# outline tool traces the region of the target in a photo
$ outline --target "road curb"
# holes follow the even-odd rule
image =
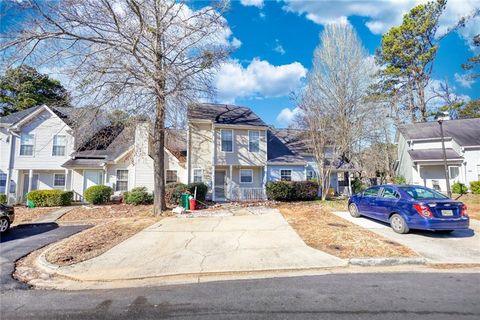
[[[424,258],[397,258],[355,258],[349,259],[349,265],[364,266],[384,266],[405,265],[423,265],[427,264],[427,260]]]

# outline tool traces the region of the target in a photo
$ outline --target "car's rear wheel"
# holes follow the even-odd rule
[[[349,212],[352,217],[356,217],[357,218],[361,216],[356,205],[353,203],[352,202],[349,206]]]
[[[3,217],[1,218],[0,219],[0,233],[3,233],[7,231],[10,225],[10,223],[8,219],[4,217]]]
[[[397,233],[401,234],[405,234],[409,232],[409,228],[406,222],[402,216],[398,214],[393,214],[390,218],[390,224],[393,230]]]

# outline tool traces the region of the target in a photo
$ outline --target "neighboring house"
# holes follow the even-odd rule
[[[0,118],[0,192],[9,194],[9,203],[22,202],[29,191],[39,189],[73,190],[75,200],[83,200],[83,193],[86,188],[99,184],[110,185],[117,194],[143,185],[152,192],[154,184],[154,172],[150,134],[151,127],[148,122],[139,122],[128,127],[112,124],[104,114],[89,109],[50,107],[43,105]],[[264,199],[266,181],[304,181],[318,178],[317,167],[304,132],[298,130],[269,128],[250,108],[216,104],[197,104],[188,109],[188,130],[166,130],[165,153],[165,169],[166,183],[179,182],[185,183],[202,182],[209,186],[209,197],[215,201]],[[349,165],[334,160],[330,186],[338,193],[350,193],[349,173],[355,170]]]
[[[446,183],[443,152],[441,143],[440,126],[436,121],[403,125],[399,127],[397,136],[398,148],[398,157],[396,171],[397,175],[405,177],[407,183],[421,185],[446,192]],[[447,183],[451,185],[456,182],[464,183],[469,187],[469,182],[480,180],[480,118],[470,119],[449,120],[443,121],[444,137],[450,181]]]

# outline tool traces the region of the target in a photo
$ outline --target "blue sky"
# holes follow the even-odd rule
[[[304,76],[312,64],[313,51],[319,43],[319,36],[324,24],[346,19],[356,30],[369,53],[373,55],[381,40],[381,34],[393,25],[400,23],[402,15],[421,0],[409,0],[391,3],[387,1],[296,1],[292,2],[278,1],[244,0],[231,2],[231,10],[225,15],[233,36],[241,42],[240,47],[233,53],[231,62],[234,66],[221,71],[218,87],[217,102],[226,102],[249,106],[268,123],[280,127],[287,126],[294,110],[294,103],[289,96],[290,91],[298,89],[305,80]],[[465,73],[460,65],[474,53],[467,40],[480,29],[480,19],[476,18],[458,33],[451,33],[441,41],[432,76],[434,80],[447,80],[454,93],[473,99],[480,98],[480,84],[461,80]],[[480,6],[480,1],[450,0],[445,13],[441,20],[440,32],[453,25],[458,17],[466,14],[475,7]],[[256,82],[257,86],[253,88],[245,82]]]

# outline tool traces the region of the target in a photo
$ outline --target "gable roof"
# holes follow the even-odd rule
[[[188,109],[188,120],[206,120],[211,121],[216,124],[237,125],[242,125],[268,127],[252,110],[247,107],[223,104],[209,104],[204,103],[200,104],[193,104]]]
[[[476,146],[480,145],[480,118],[475,118],[469,119],[448,120],[443,122],[444,136],[453,138],[460,146]],[[424,122],[420,123],[407,124],[399,126],[398,131],[408,140],[412,140],[431,139],[440,138],[440,125],[436,122]]]

